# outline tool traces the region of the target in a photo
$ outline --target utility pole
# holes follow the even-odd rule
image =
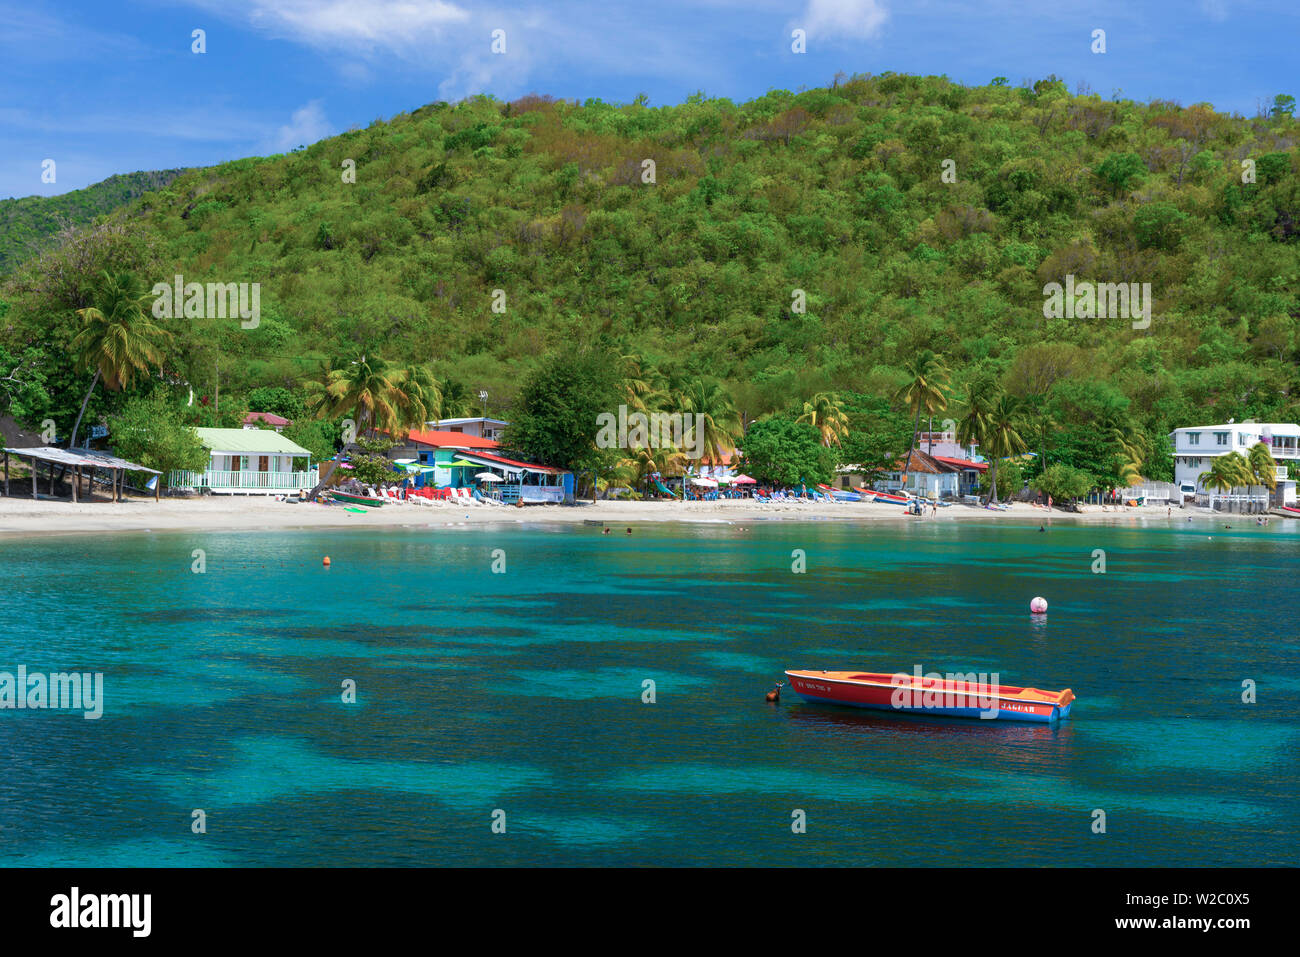
[[[217,417],[218,425],[219,423],[219,362],[214,360],[214,368],[216,375],[215,395],[214,404],[214,413]]]

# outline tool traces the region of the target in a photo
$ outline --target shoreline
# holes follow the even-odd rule
[[[1192,521],[1254,525],[1255,515],[1216,513],[1204,508],[1178,508],[1170,516],[1162,506],[1087,506],[1077,514],[1018,502],[1003,512],[962,504],[940,509],[937,515],[909,516],[900,507],[863,503],[761,503],[750,500],[723,500],[715,502],[633,502],[605,501],[573,505],[533,505],[522,508],[478,505],[428,506],[394,503],[360,513],[314,503],[281,503],[270,498],[233,496],[155,501],[149,498],[83,503],[0,497],[0,539],[25,539],[33,535],[182,531],[193,532],[456,526],[498,524],[623,525],[679,523],[686,524],[732,524],[783,521],[866,523],[1035,522],[1039,523],[1100,524],[1140,522],[1177,526]]]

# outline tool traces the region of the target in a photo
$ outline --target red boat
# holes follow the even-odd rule
[[[855,487],[855,491],[862,495],[864,501],[873,501],[878,503],[887,504],[907,505],[912,500],[911,496],[904,494],[898,494],[868,489],[864,487]]]
[[[786,675],[793,690],[807,701],[883,710],[953,717],[1039,722],[1054,722],[1068,717],[1074,696],[1071,690],[1053,691],[1000,685],[995,674],[989,682],[986,675],[921,675],[917,668],[913,674],[899,673],[895,674],[840,671],[786,670]]]

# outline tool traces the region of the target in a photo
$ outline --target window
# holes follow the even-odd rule
[[[1229,444],[1228,438],[1229,434],[1228,432],[1215,432],[1216,444],[1219,446],[1225,446]]]
[[[1199,446],[1200,432],[1189,432],[1187,435],[1187,440],[1189,445],[1195,446]]]
[[[1238,434],[1239,446],[1243,447],[1247,445],[1247,438],[1245,434],[1240,433]]]

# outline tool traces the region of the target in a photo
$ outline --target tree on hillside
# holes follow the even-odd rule
[[[848,431],[841,441],[836,457],[838,465],[852,465],[862,469],[867,485],[882,474],[892,469],[911,441],[910,420],[906,412],[898,410],[886,397],[847,392],[840,395],[848,421]]]
[[[251,411],[270,413],[294,421],[302,417],[305,411],[304,403],[298,395],[288,389],[278,386],[266,386],[250,390],[247,395],[247,403]]]
[[[78,433],[86,406],[98,382],[102,379],[106,388],[116,391],[129,386],[133,379],[155,365],[161,366],[163,361],[163,344],[171,335],[152,320],[147,308],[153,297],[145,291],[139,279],[132,273],[112,273],[105,271],[94,293],[94,304],[76,311],[82,322],[80,330],[72,339],[70,348],[79,368],[85,371],[95,371],[73,427],[69,447],[76,447]]]

